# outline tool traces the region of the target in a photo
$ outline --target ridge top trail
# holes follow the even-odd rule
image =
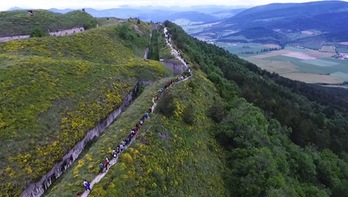
[[[181,55],[181,53],[173,47],[169,34],[169,33],[166,27],[164,27],[164,31],[166,42],[166,43],[171,49],[171,54],[175,56],[175,58],[182,62],[186,69],[189,71],[190,75],[188,76],[183,75],[179,77],[177,81],[172,81],[168,83],[164,87],[162,92],[160,92],[158,96],[152,98],[152,105],[148,108],[152,110],[151,111],[150,113],[152,113],[157,105],[157,102],[160,98],[164,91],[170,87],[173,83],[177,83],[185,81],[189,79],[192,75],[191,69],[190,69],[189,65]],[[136,138],[137,133],[131,140],[129,144],[124,147],[124,150],[119,153],[116,157],[111,159],[109,163],[109,167],[105,170],[105,172],[100,173],[96,176],[93,179],[90,183],[90,186],[92,190],[94,185],[101,181],[102,178],[107,174],[111,167],[115,165],[117,162],[119,157],[122,153],[124,151],[131,145]],[[90,192],[89,190],[85,190],[81,195],[81,197],[86,197],[88,196]],[[141,128],[141,126],[140,125],[139,130],[140,132]],[[144,121],[148,118],[145,118],[144,120]],[[82,179],[81,182],[82,184]]]

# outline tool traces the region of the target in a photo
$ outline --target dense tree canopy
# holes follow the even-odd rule
[[[224,101],[213,103],[208,113],[217,124],[216,129],[216,139],[227,152],[226,162],[228,168],[225,179],[230,192],[238,196],[342,196],[347,189],[348,171],[347,158],[348,122],[346,110],[339,105],[347,106],[347,92],[330,90],[290,80],[260,69],[255,65],[240,59],[221,48],[197,40],[189,36],[179,27],[167,21],[165,25],[169,28],[176,47],[183,51],[189,60],[193,62],[195,67],[203,70],[215,85]]]

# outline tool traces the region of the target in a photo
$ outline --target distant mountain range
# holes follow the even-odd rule
[[[181,7],[132,7],[124,6],[124,7],[108,9],[100,10],[89,8],[83,9],[88,13],[95,17],[107,17],[128,18],[132,17],[134,18],[138,18],[144,21],[162,22],[166,20],[175,21],[189,21],[189,23],[208,23],[214,21],[220,20],[225,18],[230,17],[239,12],[245,9],[239,6],[205,6]],[[73,9],[59,9],[53,8],[48,10],[50,11],[64,14],[68,12],[73,11]],[[9,10],[24,10],[18,7],[14,7]]]
[[[215,35],[211,37],[220,40],[233,40],[237,35],[239,40],[243,35],[248,41],[259,40],[268,40],[261,37],[267,37],[269,39],[281,42],[295,39],[306,39],[311,37],[311,40],[315,36],[321,39],[324,38],[338,41],[343,40],[348,40],[348,3],[341,1],[317,1],[319,2],[300,3],[272,4],[254,7],[240,12],[231,17],[223,19],[201,32],[197,32],[195,36],[210,35]],[[304,31],[309,32],[305,35],[293,37],[288,35]]]

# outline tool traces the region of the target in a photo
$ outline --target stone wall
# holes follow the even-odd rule
[[[69,29],[63,30],[61,30],[53,32],[49,32],[50,35],[53,36],[61,36],[68,35],[76,33],[79,33],[85,31],[84,27],[80,27],[76,28]]]
[[[78,27],[76,28],[69,29],[54,31],[55,32],[50,32],[48,33],[52,36],[63,36],[78,33],[85,31],[84,27]],[[18,36],[14,36],[0,37],[0,42],[6,42],[14,40],[26,39],[30,38],[30,35],[16,35]]]

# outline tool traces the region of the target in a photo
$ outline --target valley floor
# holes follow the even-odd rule
[[[218,45],[225,48],[231,52],[237,54],[239,57],[255,64],[261,68],[270,72],[274,72],[284,77],[308,83],[322,83],[336,85],[341,84],[346,81],[348,81],[348,68],[345,66],[348,64],[348,60],[343,60],[334,58],[336,53],[334,51],[322,50],[315,50],[297,47],[288,46],[280,50],[271,50],[267,52],[259,52],[262,50],[276,48],[275,46],[247,43],[237,43],[233,44],[219,43]]]

